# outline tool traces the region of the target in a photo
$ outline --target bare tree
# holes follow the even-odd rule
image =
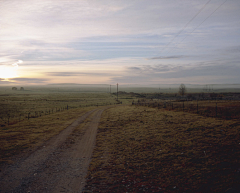
[[[186,88],[184,84],[181,84],[179,88],[179,93],[182,97],[183,96],[186,94]]]

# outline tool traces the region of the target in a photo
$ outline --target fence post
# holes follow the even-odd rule
[[[8,126],[9,124],[10,114],[7,115],[8,121]]]
[[[197,102],[197,115],[198,113],[198,100]]]
[[[217,101],[216,103],[216,118],[217,116]]]
[[[183,112],[184,110],[184,100],[183,102]]]
[[[173,102],[172,104],[172,111],[173,109]]]

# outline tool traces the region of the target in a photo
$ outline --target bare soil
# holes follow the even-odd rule
[[[105,109],[96,109],[86,113],[75,121],[60,133],[52,138],[32,153],[28,155],[24,154],[17,159],[12,165],[5,165],[0,168],[0,192],[42,192],[40,193],[49,192],[53,193],[56,192],[81,192],[85,184],[85,178],[95,142],[98,125],[102,113]],[[81,129],[76,129],[81,123],[82,125]]]

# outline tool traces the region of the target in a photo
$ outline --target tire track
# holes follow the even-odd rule
[[[86,113],[57,135],[51,139],[43,146],[34,152],[27,158],[14,165],[10,166],[0,173],[0,192],[67,192],[81,192],[85,184],[85,178],[95,143],[98,125],[102,113],[106,108],[93,110]],[[88,122],[84,127],[81,134],[73,134],[74,129],[83,122]],[[72,143],[67,140],[69,136],[74,137],[74,143]],[[89,118],[90,122],[86,119]]]

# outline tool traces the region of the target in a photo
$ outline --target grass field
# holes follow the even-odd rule
[[[228,188],[233,187],[240,182],[239,170],[240,168],[240,143],[239,136],[240,126],[239,121],[227,120],[212,118],[207,118],[199,115],[183,112],[168,111],[160,109],[137,106],[120,106],[122,107],[112,108],[105,111],[102,117],[98,132],[96,144],[91,163],[89,168],[87,184],[85,187],[85,192],[225,192]]]
[[[31,92],[27,91],[21,92],[15,92],[9,91],[8,93],[2,94],[0,96],[0,164],[5,163],[10,163],[13,156],[17,155],[27,149],[31,149],[36,147],[53,136],[57,134],[64,129],[80,116],[84,113],[100,106],[112,105],[116,103],[116,97],[107,93],[71,93],[66,92],[62,93],[60,92],[56,93],[44,92]],[[123,104],[129,104],[131,100],[122,98],[121,100]]]
[[[22,121],[16,124],[0,128],[0,164],[7,163],[11,163],[13,157],[27,150],[27,151],[32,150],[37,147],[41,144],[60,132],[60,131],[64,129],[80,116],[84,113],[97,107],[86,107],[82,108],[71,109],[61,112],[59,112],[49,115]]]
[[[13,91],[8,92],[0,95],[0,125],[1,127],[14,124],[26,119],[37,118],[43,116],[48,115],[68,109],[94,106],[96,107],[101,106],[112,105],[117,103],[116,96],[108,93],[88,93],[66,92],[47,92]],[[121,98],[122,104],[127,104],[131,103],[132,99]]]
[[[164,108],[154,108],[146,106],[129,105],[133,101],[143,100],[147,101],[152,99],[137,98],[138,94],[123,94],[118,97],[123,104],[109,109],[104,112],[99,126],[96,144],[87,178],[86,192],[196,192],[225,192],[228,188],[233,187],[240,182],[240,156],[239,152],[240,148],[239,132],[240,128],[240,121],[236,113],[228,119],[220,116],[216,117],[214,112],[216,101],[198,101],[199,108],[199,115],[195,109],[197,101],[186,102],[183,111],[181,106],[183,102],[171,101],[174,105],[174,110],[168,105]],[[117,103],[116,94],[102,93],[56,92],[15,92],[1,92],[0,99],[0,164],[12,162],[14,157],[23,152],[31,151],[47,140],[57,134],[84,113],[100,106],[108,106]],[[218,108],[232,109],[240,106],[238,101],[218,101]],[[159,102],[160,100],[153,99],[152,102]]]
[[[235,119],[240,120],[240,101],[238,100],[230,100],[232,101],[224,100],[204,100],[200,101],[194,100],[187,101],[187,100],[183,101],[173,100],[156,100],[158,99],[150,100],[142,99],[133,103],[134,105],[139,106],[146,106],[156,108],[165,108],[165,110],[169,110],[187,112],[197,114],[208,117],[214,117],[226,119]]]

